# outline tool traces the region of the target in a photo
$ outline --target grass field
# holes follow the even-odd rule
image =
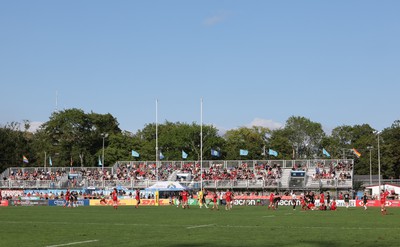
[[[234,207],[232,211],[226,211],[222,209],[218,211],[195,207],[184,210],[175,206],[168,207],[144,207],[137,209],[133,207],[120,207],[117,211],[110,207],[86,207],[72,208],[50,207],[8,207],[0,208],[0,246],[163,246],[177,247],[190,246],[332,246],[361,246],[365,247],[394,246],[400,246],[400,209],[389,208],[389,214],[381,217],[379,208],[369,208],[366,212],[361,208],[339,208],[337,212],[325,211],[294,211],[289,207],[280,207],[277,211],[268,210],[264,207]]]

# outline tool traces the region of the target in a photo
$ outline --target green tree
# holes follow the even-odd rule
[[[92,113],[86,114],[81,109],[68,109],[59,112],[55,112],[51,115],[50,120],[43,124],[43,128],[37,132],[37,143],[47,143],[42,145],[53,158],[53,163],[57,166],[69,166],[71,162],[75,165],[78,164],[82,166],[90,166],[96,164],[98,159],[97,155],[102,151],[103,134],[116,134],[120,133],[116,119],[109,114],[103,115]]]
[[[273,131],[269,140],[269,145],[267,145],[266,155],[267,154],[268,155],[268,149],[270,148],[278,152],[278,157],[268,156],[267,155],[267,159],[295,159],[295,152],[294,147],[291,143],[289,139],[289,132],[285,129],[278,129]]]
[[[321,142],[323,137],[325,137],[325,134],[320,123],[313,122],[305,117],[299,117],[291,116],[286,122],[285,128],[284,128],[287,133],[289,141],[293,148],[295,149],[297,158],[314,158],[318,156],[318,153],[321,148]]]
[[[9,167],[26,166],[31,166],[35,163],[36,159],[31,150],[31,144],[30,146],[32,135],[27,132],[27,128],[23,131],[20,130],[21,123],[15,122],[11,122],[0,128],[0,169],[3,170]],[[30,163],[26,164],[22,162],[22,156],[24,155],[28,158]],[[24,126],[29,128],[28,124]]]
[[[235,129],[227,131],[224,136],[226,143],[225,147],[226,153],[226,159],[231,160],[242,159],[246,159],[250,160],[255,159],[263,159],[262,155],[263,149],[267,142],[267,134],[271,132],[268,128],[253,126],[252,128],[242,127]],[[240,149],[248,150],[248,156],[240,156]]]

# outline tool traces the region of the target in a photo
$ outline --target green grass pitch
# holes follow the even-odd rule
[[[339,208],[337,212],[327,211],[309,211],[293,210],[289,207],[281,207],[277,210],[268,210],[264,207],[236,206],[230,211],[226,211],[222,208],[218,211],[213,211],[209,209],[194,207],[185,210],[176,206],[156,207],[142,207],[138,209],[127,206],[115,210],[111,207],[83,207],[73,208],[51,207],[8,207],[0,208],[0,246],[153,246],[168,246],[172,247],[195,246],[306,246],[359,246],[368,247],[391,246],[400,246],[400,208],[389,208],[387,216],[381,216],[379,208],[370,208],[366,211],[361,208]]]

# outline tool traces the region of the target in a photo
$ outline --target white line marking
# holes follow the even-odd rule
[[[187,229],[191,229],[200,228],[206,227],[215,226],[214,224],[210,224],[208,225],[200,225],[187,227]]]
[[[47,247],[54,247],[67,246],[81,244],[96,242],[99,240],[86,240],[88,241],[74,242],[63,244],[56,245],[46,246]]]
[[[85,222],[74,222],[74,224],[85,225],[102,225],[123,226],[127,226],[150,227],[184,227],[190,229],[190,228],[207,227],[214,226],[212,227],[225,228],[225,227],[232,228],[261,228],[259,227],[267,228],[290,229],[328,229],[351,230],[372,230],[376,229],[387,230],[400,230],[400,227],[347,227],[325,226],[275,226],[253,225],[220,225],[216,224],[204,225],[192,226],[194,225],[182,225],[160,224],[145,224],[123,223],[118,223],[110,224],[102,222],[97,223]],[[30,221],[0,221],[0,223],[5,224],[56,224],[63,225],[72,224],[69,222],[44,222],[36,221],[38,222]],[[276,217],[271,215],[269,216],[262,216],[265,217]]]

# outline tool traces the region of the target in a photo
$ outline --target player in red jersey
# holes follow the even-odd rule
[[[381,214],[384,215],[388,214],[387,213],[386,206],[386,198],[389,194],[390,193],[386,190],[382,190],[382,193],[380,195],[381,211]]]
[[[218,195],[216,191],[213,196],[213,205],[212,210],[216,209],[219,210],[218,206],[217,197],[218,199]]]
[[[226,202],[225,209],[227,210],[231,210],[232,208],[232,191],[231,193],[229,189],[228,188],[226,194],[225,192]]]
[[[334,198],[331,204],[330,209],[331,210],[335,211],[337,208],[336,200]]]
[[[325,201],[325,196],[323,192],[321,192],[320,195],[320,210],[326,210]]]
[[[187,191],[185,189],[182,193],[182,208],[185,209],[185,208],[189,208],[188,203],[188,195],[189,195]]]
[[[136,191],[135,199],[137,203],[135,207],[138,208],[138,207],[140,203],[140,191],[138,188]]]
[[[71,195],[69,189],[67,189],[65,196],[65,202],[63,207],[67,207],[67,203],[69,208],[70,207],[71,207],[70,201],[70,197]]]
[[[274,209],[274,198],[275,196],[273,192],[271,192],[269,196],[269,200],[270,202],[268,208],[269,210],[270,208]]]
[[[302,210],[307,210],[308,208],[305,200],[304,197],[300,197],[300,201]]]
[[[115,187],[112,193],[113,206],[115,210],[116,209],[118,208],[118,203],[117,190]]]

